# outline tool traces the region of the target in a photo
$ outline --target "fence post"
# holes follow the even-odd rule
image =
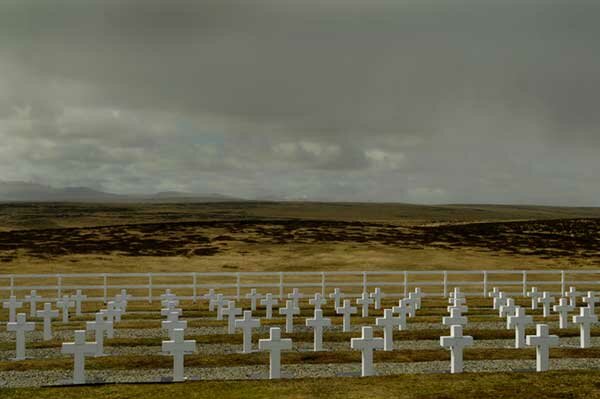
[[[367,293],[368,292],[367,283],[367,272],[365,271],[363,271],[363,293]]]
[[[444,271],[443,274],[443,295],[445,299],[448,295],[448,276],[447,271]]]
[[[406,298],[408,295],[408,271],[404,271],[404,289],[403,296]]]
[[[197,301],[197,273],[195,272],[194,271],[192,275],[193,277],[193,303],[195,304]]]
[[[10,296],[13,296],[14,294],[14,277],[12,274],[10,277]]]
[[[61,298],[62,296],[62,276],[58,275],[57,276],[57,300]]]
[[[487,271],[483,271],[483,297],[485,298],[487,297],[488,283],[488,275]]]
[[[325,298],[326,292],[326,277],[325,272],[321,272],[321,294],[323,298]]]
[[[108,287],[107,282],[107,275],[105,272],[103,275],[103,300],[106,305],[108,297],[107,294]]]
[[[283,300],[284,296],[284,276],[283,272],[280,272],[279,275],[279,296],[280,300]]]
[[[148,303],[151,304],[152,302],[153,291],[152,287],[153,281],[152,274],[150,273],[148,273]]]
[[[563,296],[566,290],[565,272],[564,270],[561,270],[561,289],[560,296]]]

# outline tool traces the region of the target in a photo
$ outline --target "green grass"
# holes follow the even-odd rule
[[[528,373],[467,373],[458,375],[436,374],[407,375],[383,377],[307,379],[268,381],[209,381],[172,384],[130,384],[76,387],[44,388],[28,388],[0,390],[0,397],[7,399],[29,399],[33,398],[46,399],[80,399],[84,398],[105,399],[118,399],[151,397],[155,399],[187,398],[191,399],[206,398],[313,398],[343,399],[374,398],[409,398],[422,399],[445,398],[477,399],[492,398],[577,398],[600,398],[600,372],[592,371],[568,371],[564,372]]]

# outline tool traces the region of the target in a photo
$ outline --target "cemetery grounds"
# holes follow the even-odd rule
[[[499,206],[426,206],[379,204],[257,203],[199,204],[0,204],[0,274],[224,272],[279,272],[515,270],[600,270],[600,209]],[[10,388],[0,388],[0,397],[5,398],[243,397],[345,398],[380,397],[436,398],[441,397],[542,397],[547,398],[600,397],[600,328],[592,327],[592,348],[577,349],[578,330],[574,327],[558,330],[556,314],[544,319],[540,311],[527,310],[537,322],[548,322],[552,333],[561,336],[561,347],[550,350],[552,372],[535,373],[535,349],[512,349],[514,333],[491,307],[491,300],[480,295],[467,298],[469,323],[464,332],[474,337],[475,345],[465,350],[465,374],[448,375],[450,354],[439,345],[439,337],[449,332],[440,322],[447,312],[445,298],[425,297],[422,309],[408,323],[408,331],[394,331],[395,351],[374,353],[378,377],[359,378],[353,375],[360,369],[360,352],[350,350],[350,338],[359,337],[361,325],[374,325],[384,310],[372,310],[368,318],[352,317],[353,332],[340,332],[341,318],[334,313],[331,300],[324,306],[324,316],[332,318],[334,327],[323,334],[325,352],[311,352],[312,332],[303,326],[313,309],[304,298],[294,333],[282,335],[293,339],[294,349],[281,355],[284,376],[303,377],[271,381],[255,379],[267,374],[268,353],[240,354],[242,333],[227,334],[225,321],[217,321],[204,300],[182,302],[184,320],[188,320],[186,339],[196,339],[198,353],[185,357],[186,373],[200,379],[179,384],[144,384],[128,383],[55,388],[23,387],[51,372],[67,381],[72,372],[73,358],[60,354],[61,343],[73,339],[73,330],[84,328],[103,303],[85,302],[82,316],[72,317],[66,325],[54,319],[55,338],[48,342],[37,338],[27,342],[27,360],[14,361],[14,338],[0,325],[0,381],[10,381]],[[171,357],[161,355],[160,302],[131,301],[122,321],[115,325],[115,338],[105,340],[106,357],[85,359],[89,376],[124,382],[147,381],[170,375]],[[253,343],[268,336],[268,327],[285,323],[275,310],[274,320],[261,320],[263,326],[253,335]],[[122,283],[143,285],[146,279],[131,277]],[[156,285],[188,281],[183,279],[154,280]],[[256,277],[255,281],[246,278],[243,284],[264,283],[269,277]],[[383,309],[397,304],[397,297],[383,300]],[[85,279],[69,278],[68,285],[89,284]],[[581,273],[577,279],[596,279],[596,275]],[[515,302],[526,307],[530,299],[518,297]],[[146,291],[131,289],[130,295],[147,295]],[[335,282],[350,282],[350,277],[337,276]],[[36,334],[41,334],[41,321],[36,318]],[[7,320],[7,310],[0,310],[0,320]],[[357,295],[361,288],[342,290]],[[307,296],[318,290],[301,288]],[[261,306],[253,316],[265,316]],[[182,289],[175,294],[189,296],[190,292]],[[46,284],[56,284],[55,278],[48,277]],[[249,308],[244,298],[237,305]],[[438,289],[423,287],[425,293]]]

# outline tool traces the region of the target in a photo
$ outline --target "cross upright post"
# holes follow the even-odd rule
[[[243,317],[242,319],[235,320],[235,328],[240,328],[243,332],[243,353],[252,353],[252,329],[260,327],[260,319],[252,319],[252,310],[244,310]]]
[[[531,309],[535,311],[538,307],[538,299],[541,298],[542,294],[538,291],[537,287],[531,287],[530,291],[526,293],[527,297],[531,298]]]
[[[286,319],[286,333],[293,333],[293,319],[294,315],[300,315],[300,307],[294,306],[294,302],[292,299],[288,299],[286,303],[286,307],[279,308],[279,312],[281,315],[285,315]]]
[[[323,328],[331,326],[331,319],[323,317],[323,309],[314,309],[314,318],[308,318],[304,321],[307,327],[312,327],[314,331],[314,351],[322,351]]]
[[[184,355],[196,352],[196,340],[184,340],[184,329],[174,329],[170,340],[162,341],[162,352],[169,353],[173,356],[173,382],[180,382],[185,380],[184,373]]]
[[[399,326],[401,322],[400,317],[393,317],[393,309],[384,309],[384,316],[380,318],[376,318],[376,326],[383,327],[384,335],[384,351],[393,351],[393,331],[395,326]]]
[[[329,294],[329,298],[330,298],[334,299],[334,307],[336,310],[339,306],[340,308],[340,301],[343,297],[344,296],[340,290],[339,288],[335,288],[333,292]]]
[[[36,317],[37,307],[36,305],[39,300],[43,298],[42,297],[38,295],[36,290],[31,290],[29,295],[25,295],[25,300],[29,302],[30,304],[30,317]]]
[[[509,328],[515,328],[515,348],[525,348],[526,343],[525,340],[525,331],[527,326],[533,324],[533,317],[525,314],[525,308],[519,307],[521,306],[516,306],[515,312],[515,316],[508,316],[507,320]]]
[[[16,336],[16,355],[14,360],[25,360],[25,332],[29,332],[35,330],[35,323],[26,321],[26,313],[19,313],[16,318],[16,321],[7,323],[6,330],[9,332],[15,332]]]
[[[374,290],[374,292],[370,293],[370,297],[374,302],[374,309],[377,310],[381,309],[381,301],[384,296],[384,295],[380,288],[376,287]]]
[[[259,339],[258,346],[260,351],[270,351],[270,358],[269,379],[277,379],[281,378],[281,350],[288,350],[292,349],[292,339],[281,339],[281,332],[279,327],[270,327],[270,335],[269,339]]]
[[[255,288],[252,288],[250,292],[251,293],[246,294],[246,298],[251,300],[250,301],[251,307],[251,311],[256,311],[257,300],[259,300],[262,298],[262,294],[258,293],[257,292]]]
[[[453,325],[451,328],[450,336],[444,336],[440,337],[440,344],[442,347],[450,349],[451,353],[451,373],[462,373],[464,365],[463,358],[463,354],[464,348],[473,344],[473,338],[470,336],[463,336],[463,329],[461,325]]]
[[[536,346],[536,371],[540,372],[549,370],[549,348],[558,346],[559,342],[558,336],[554,335],[549,335],[549,329],[547,324],[537,324],[536,329],[536,335],[528,335],[526,338],[526,344],[529,346]]]
[[[550,310],[555,301],[555,298],[551,296],[549,292],[548,291],[544,291],[542,297],[538,299],[538,303],[541,303],[543,307],[543,317],[546,317],[545,318],[550,316]]]
[[[61,309],[62,313],[62,322],[64,323],[68,323],[69,319],[69,308],[73,307],[75,302],[71,300],[68,295],[64,295],[62,299],[61,299],[56,302],[57,306]]]
[[[266,319],[272,319],[272,313],[273,305],[277,305],[278,303],[278,299],[273,297],[272,293],[267,293],[264,298],[260,300],[261,305],[265,306]]]
[[[230,300],[227,307],[222,309],[221,312],[223,315],[227,315],[228,319],[228,334],[235,334],[235,320],[236,316],[242,315],[242,309],[235,306],[235,301]]]
[[[57,318],[59,315],[59,310],[52,310],[52,304],[48,302],[44,304],[44,310],[37,310],[37,317],[43,318],[43,339],[46,341],[52,339],[52,323],[51,325],[52,318]]]
[[[336,308],[336,312],[339,316],[340,313],[343,317],[343,332],[351,332],[351,315],[357,313],[357,308],[352,306],[350,300],[346,299],[344,302],[344,306]]]
[[[369,307],[374,301],[370,298],[368,293],[367,292],[363,292],[360,298],[356,300],[357,305],[361,305],[362,311],[362,317],[368,317],[369,313]]]
[[[498,299],[500,295],[500,291],[498,287],[493,287],[492,291],[488,292],[488,297],[491,297],[493,300],[493,308],[494,310],[498,310],[499,306],[498,301]]]
[[[85,355],[94,355],[97,351],[95,342],[86,342],[86,334],[85,330],[75,330],[75,338],[74,342],[66,342],[62,344],[61,352],[67,354],[73,354],[74,358],[74,363],[73,384],[83,384],[86,382],[85,373]]]
[[[399,300],[399,304],[400,305],[392,307],[392,308],[393,313],[398,313],[399,317],[399,322],[398,327],[399,331],[406,330],[407,326],[406,321],[406,317],[409,312],[410,311],[408,306],[407,305],[407,301],[406,299],[403,299]]]
[[[563,295],[569,299],[569,303],[574,309],[577,305],[577,298],[581,293],[576,290],[576,287],[572,286],[570,286],[568,291],[566,291]]]
[[[553,306],[553,311],[559,313],[559,328],[561,329],[568,328],[568,313],[573,311],[575,308],[568,303],[568,298],[559,298],[559,304]]]
[[[573,323],[580,325],[580,348],[588,348],[591,346],[590,339],[590,331],[591,325],[598,322],[598,317],[593,313],[592,313],[588,307],[581,307],[580,310],[580,315],[573,316]]]
[[[375,371],[373,365],[373,353],[375,350],[384,348],[384,342],[383,338],[373,338],[373,327],[363,326],[362,329],[362,334],[361,338],[351,338],[351,348],[355,350],[360,350],[362,359],[361,376],[363,377],[375,375]]]
[[[90,331],[94,331],[95,335],[95,341],[97,345],[95,356],[104,356],[103,350],[103,346],[104,338],[105,333],[112,334],[113,332],[113,323],[104,319],[104,314],[99,312],[95,314],[95,320],[86,322],[86,330]]]
[[[17,300],[16,296],[12,295],[11,294],[8,301],[3,302],[3,308],[8,309],[9,309],[9,322],[15,322],[16,320],[16,309],[20,308],[24,305],[23,304],[22,302]]]

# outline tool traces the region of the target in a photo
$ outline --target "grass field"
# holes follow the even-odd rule
[[[0,204],[0,273],[151,272],[180,271],[317,271],[364,270],[599,269],[600,259],[600,209],[478,205],[418,206],[399,204],[225,203],[221,204]],[[597,371],[559,371],[547,373],[469,373],[458,376],[439,374],[404,375],[369,378],[317,378],[273,382],[255,381],[208,381],[169,385],[131,384],[70,388],[0,389],[0,397],[92,397],[103,398],[148,397],[299,397],[406,397],[425,398],[452,397],[599,397],[600,375]],[[169,367],[169,357],[125,355],[89,360],[89,370]],[[216,367],[266,363],[266,355],[201,354],[188,357],[187,366]],[[160,328],[156,305],[132,304],[133,313],[124,318],[119,328],[135,331]],[[359,353],[347,351],[338,353],[312,354],[305,351],[284,356],[284,364],[358,363]],[[448,361],[450,355],[440,348],[376,354],[376,362]],[[67,357],[16,362],[0,361],[0,371],[68,369],[72,363]],[[534,359],[532,349],[477,348],[466,351],[465,359]],[[191,328],[223,328],[224,323],[209,319],[204,305],[185,304]],[[106,341],[109,348],[159,346],[160,337],[121,338]],[[445,330],[437,327],[395,333],[395,340],[436,340]],[[469,314],[470,322],[499,321],[486,300],[470,299],[475,313]],[[193,335],[200,345],[231,345],[241,340],[240,334]],[[437,323],[445,312],[441,303],[435,301],[411,322]],[[513,332],[502,329],[467,329],[478,340],[510,339]],[[551,351],[551,357],[600,358],[598,349],[582,350],[563,348]],[[56,321],[55,331],[70,332],[92,319],[96,304],[88,304],[84,316],[64,325]],[[326,332],[325,342],[343,343],[360,333]],[[34,342],[29,348],[56,350],[62,341]],[[309,344],[312,334],[297,331],[289,336],[296,342]],[[552,330],[564,338],[577,336],[577,329]],[[352,323],[373,324],[374,318],[357,318]],[[10,350],[12,342],[0,342],[0,351]],[[300,325],[308,314],[304,312],[295,322]],[[600,329],[594,329],[592,335],[600,336]],[[334,312],[326,307],[329,317]],[[537,312],[535,320],[543,320]],[[0,318],[7,318],[3,309]]]

